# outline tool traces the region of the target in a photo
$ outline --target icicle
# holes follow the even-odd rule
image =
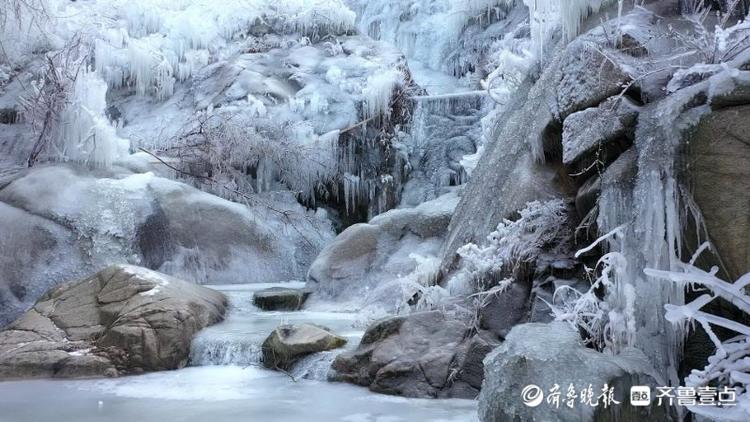
[[[362,92],[364,98],[365,110],[365,118],[375,117],[388,112],[393,94],[396,89],[404,84],[404,76],[402,72],[394,69],[387,72],[379,73],[368,78],[366,85]]]
[[[107,84],[93,71],[84,70],[78,76],[75,82],[73,94],[70,103],[62,115],[63,129],[60,134],[60,142],[63,158],[104,167],[110,166],[113,161],[126,155],[129,145],[127,141],[118,137],[115,129],[109,122],[105,116]]]

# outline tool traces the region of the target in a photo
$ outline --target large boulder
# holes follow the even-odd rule
[[[715,110],[704,117],[690,137],[688,145],[686,161],[690,166],[686,168],[695,201],[700,208],[711,241],[715,247],[720,260],[720,266],[730,280],[735,280],[750,270],[750,213],[747,208],[750,203],[750,121],[750,105]]]
[[[272,287],[270,288],[256,291],[253,296],[253,304],[263,310],[271,311],[278,310],[300,310],[310,294],[310,291],[302,289],[296,289],[281,287]]]
[[[490,341],[477,337],[469,339],[467,327],[461,322],[447,319],[445,315],[438,310],[388,318],[378,321],[368,328],[356,350],[344,352],[333,361],[330,380],[348,382],[368,387],[374,392],[411,397],[452,397],[475,398],[481,384],[482,372],[481,361],[492,347]]]
[[[398,291],[399,287],[385,288],[388,283],[413,272],[419,263],[418,258],[437,255],[458,198],[455,193],[448,193],[434,200],[426,202],[416,207],[391,210],[374,218],[370,222],[351,226],[342,232],[332,243],[326,246],[310,267],[307,286],[320,297],[336,298],[339,302],[350,300],[360,303],[369,291],[374,293],[368,300],[369,303],[380,302],[392,305],[397,300],[392,296]],[[375,298],[378,287],[384,292],[384,297]]]
[[[223,319],[227,299],[219,292],[140,267],[124,265],[110,267],[88,278],[64,284],[47,292],[32,308],[0,334],[0,378],[112,376],[162,370],[176,369],[186,365],[193,335],[203,328]]]
[[[262,359],[264,366],[273,369],[289,370],[298,360],[311,354],[335,349],[345,345],[347,340],[330,332],[327,328],[309,324],[283,325],[276,328],[266,339],[262,345]]]
[[[662,385],[657,379],[646,357],[639,350],[629,349],[617,356],[607,355],[585,347],[578,333],[565,323],[554,322],[547,324],[534,323],[519,325],[513,328],[503,344],[490,353],[484,360],[485,378],[479,398],[479,413],[481,422],[532,421],[550,421],[571,422],[620,420],[624,422],[645,420],[662,421],[677,420],[668,406],[657,406],[655,399],[650,406],[638,407],[630,405],[630,386],[649,386],[654,396],[656,386]],[[581,393],[590,387],[594,390],[591,403],[581,403]],[[569,407],[566,402],[571,384],[575,393],[573,406]],[[555,404],[553,390],[557,384],[560,392],[559,405]],[[609,391],[617,404],[608,401],[606,407],[604,397],[609,400]],[[541,401],[536,397],[541,391]]]
[[[17,173],[7,184],[0,184],[0,290],[0,328],[15,319],[49,288],[67,280],[85,277],[113,264],[133,264],[166,273],[187,280],[202,283],[272,282],[303,278],[309,265],[325,243],[334,237],[329,223],[307,211],[292,198],[280,199],[264,198],[268,205],[248,206],[224,200],[184,184],[158,176],[151,172],[139,173],[117,166],[109,170],[92,170],[71,166],[46,166]],[[138,157],[132,157],[129,167],[148,167],[137,163]]]

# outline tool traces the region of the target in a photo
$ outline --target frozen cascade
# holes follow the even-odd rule
[[[280,324],[314,323],[324,326],[349,340],[347,347],[356,347],[363,333],[360,328],[354,327],[358,315],[351,313],[303,311],[262,311],[252,304],[253,293],[258,290],[273,287],[303,288],[305,284],[301,282],[288,282],[284,283],[264,283],[240,285],[222,285],[208,286],[223,292],[229,300],[228,315],[223,322],[205,329],[194,338],[191,348],[190,366],[257,366],[261,364],[261,345],[268,335]],[[293,367],[292,375],[301,378],[325,380],[330,363],[343,349],[308,356]]]
[[[372,37],[392,44],[405,54],[414,81],[427,92],[413,97],[416,106],[405,141],[409,157],[410,180],[405,184],[401,205],[411,206],[436,198],[446,187],[465,183],[483,151],[487,133],[492,124],[489,116],[498,114],[534,65],[528,22],[529,10],[520,0],[474,0],[465,2],[412,0],[396,3],[392,2],[349,0],[348,3],[357,14],[357,28]]]
[[[412,171],[403,200],[410,205],[437,198],[445,187],[466,183],[468,172],[462,162],[465,156],[475,154],[482,143],[481,118],[487,113],[488,101],[484,95],[476,95],[472,92],[416,97],[417,105],[407,143]]]
[[[630,187],[622,184],[604,184],[599,202],[598,226],[601,233],[606,233],[618,227],[624,227],[622,235],[607,240],[608,250],[622,253],[627,259],[620,264],[625,268],[619,268],[615,291],[606,298],[614,312],[626,318],[630,316],[636,320],[635,333],[624,330],[612,334],[622,336],[635,335],[634,344],[645,352],[656,368],[661,368],[664,379],[675,385],[680,384],[677,373],[684,334],[681,327],[668,323],[663,312],[664,304],[680,305],[684,303],[684,288],[672,283],[660,283],[658,279],[644,274],[642,269],[651,268],[675,272],[680,264],[679,258],[682,254],[682,234],[688,219],[700,219],[689,206],[689,199],[681,187],[677,172],[679,150],[685,130],[693,126],[708,109],[705,105],[690,109],[690,102],[702,87],[693,86],[641,112],[636,133],[635,146],[638,153],[637,165],[638,169],[635,185]],[[626,345],[632,342],[623,337],[615,338],[615,342]],[[637,300],[630,296],[638,292]],[[635,303],[629,310],[629,303]]]
[[[496,22],[504,20],[515,6],[516,0],[475,0],[458,2],[446,0],[431,1],[415,0],[396,2],[349,0],[348,2],[357,14],[357,25],[360,30],[374,38],[388,42],[396,46],[411,60],[423,63],[426,67],[452,75],[463,75],[479,62],[478,57],[482,51],[486,51],[489,43],[483,43],[483,37],[473,40],[461,38],[463,34],[473,28],[487,27]],[[505,29],[502,24],[493,30],[501,32]],[[462,43],[476,43],[469,46]]]

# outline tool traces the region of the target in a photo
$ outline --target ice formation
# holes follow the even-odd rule
[[[78,75],[74,84],[72,97],[63,113],[60,134],[61,140],[60,144],[62,149],[59,153],[64,159],[82,162],[100,166],[109,167],[112,163],[128,154],[129,142],[117,135],[116,130],[105,115],[105,111],[107,107],[106,98],[107,87],[105,82],[99,78],[96,72],[83,70]]]
[[[560,30],[565,41],[569,41],[579,34],[582,21],[593,13],[597,13],[600,9],[618,1],[620,11],[625,0],[522,0],[529,9],[532,38],[535,44],[536,52],[540,58],[544,57],[545,46],[549,44],[556,30]]]

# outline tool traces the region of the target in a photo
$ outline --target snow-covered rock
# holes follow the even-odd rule
[[[638,110],[636,104],[624,97],[619,98],[615,97],[603,102],[597,106],[574,113],[566,118],[563,124],[562,141],[563,163],[578,176],[585,176],[601,170],[632,144]]]
[[[481,422],[497,422],[515,420],[596,421],[612,419],[623,421],[658,420],[662,421],[677,420],[676,415],[672,414],[669,406],[659,406],[654,399],[656,386],[662,386],[646,358],[639,350],[631,349],[617,356],[609,356],[585,347],[578,333],[567,324],[557,322],[548,324],[533,323],[516,326],[501,345],[490,353],[484,360],[485,377],[479,399],[479,414]],[[635,407],[630,404],[630,386],[648,386],[652,392],[652,405],[645,407]],[[591,404],[584,402],[581,397],[586,399],[588,388],[592,388]],[[572,406],[568,404],[571,384],[573,389]],[[610,402],[605,406],[604,401],[611,398],[619,403]],[[609,388],[613,388],[613,395],[609,397]],[[559,395],[554,396],[555,386]]]
[[[226,298],[219,292],[143,268],[132,266],[112,266],[86,279],[70,282],[50,290],[24,315],[0,333],[0,378],[37,377],[83,377],[110,376],[181,368],[187,364],[192,336],[201,329],[220,321],[225,313]]]
[[[354,301],[360,304],[378,304],[391,307],[411,298],[417,291],[402,291],[401,281],[405,284],[425,282],[435,273],[435,257],[438,252],[449,221],[459,198],[454,193],[449,193],[435,200],[426,202],[414,208],[395,209],[375,217],[369,223],[357,224],[348,228],[323,250],[313,263],[308,274],[308,285],[317,295],[344,301]]]
[[[243,283],[280,281],[303,278],[310,264],[325,243],[334,237],[329,222],[299,206],[293,198],[260,196],[257,203],[248,206],[224,200],[181,183],[156,176],[152,173],[136,173],[122,169],[93,171],[67,166],[49,166],[36,168],[17,174],[14,180],[0,190],[0,226],[4,235],[0,242],[0,259],[4,305],[0,322],[8,323],[50,287],[65,280],[86,275],[113,264],[137,264],[199,283]]]

